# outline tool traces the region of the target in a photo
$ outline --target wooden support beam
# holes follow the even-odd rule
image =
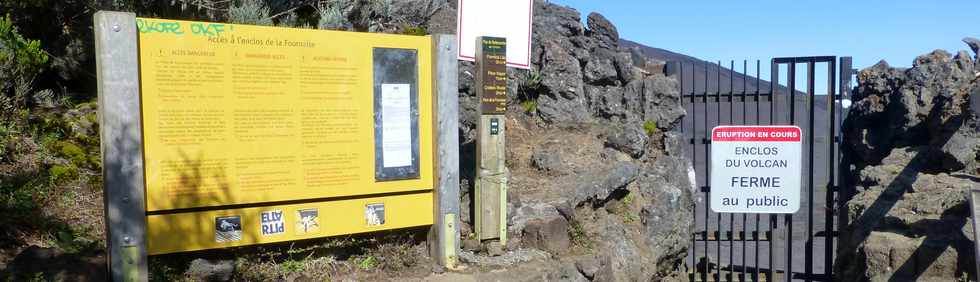
[[[458,251],[460,244],[460,232],[458,224],[458,219],[460,206],[459,179],[459,136],[458,132],[459,120],[458,79],[457,44],[455,35],[433,35],[433,88],[436,106],[433,112],[437,114],[434,119],[436,131],[436,177],[434,204],[434,224],[430,233],[430,253],[437,261],[441,265],[451,269],[455,268],[458,262]]]
[[[140,100],[140,88],[137,45],[138,38],[135,13],[101,11],[94,14],[98,96],[98,112],[100,123],[101,151],[104,182],[105,218],[109,260],[109,276],[114,281],[147,281],[146,218],[144,203],[144,173]]]

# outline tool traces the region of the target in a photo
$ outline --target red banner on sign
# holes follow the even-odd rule
[[[720,126],[714,128],[712,132],[712,142],[752,141],[763,142],[800,142],[802,139],[802,133],[799,127],[793,126]]]

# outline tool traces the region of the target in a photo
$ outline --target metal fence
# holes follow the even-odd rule
[[[682,98],[687,114],[680,127],[688,141],[687,152],[694,163],[699,190],[694,216],[696,230],[691,237],[691,248],[686,263],[691,281],[775,281],[782,280],[831,281],[837,229],[835,214],[839,199],[840,123],[846,113],[853,71],[850,57],[839,58],[828,56],[780,58],[771,60],[770,81],[760,80],[761,61],[755,61],[755,76],[748,75],[749,61],[742,61],[742,72],[737,72],[734,60],[726,70],[721,63],[695,62],[668,62],[667,73],[679,79]],[[801,208],[797,213],[788,215],[713,213],[708,202],[711,191],[709,160],[711,128],[718,125],[798,125],[804,132],[802,200]],[[826,80],[827,86],[818,94],[817,79]],[[805,88],[798,89],[796,80],[803,80]],[[798,228],[793,222],[804,223],[804,228]]]

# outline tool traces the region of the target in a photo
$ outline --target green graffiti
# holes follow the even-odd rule
[[[178,35],[182,35],[186,32],[180,22],[155,21],[144,19],[137,19],[137,27],[140,33],[168,33]],[[190,23],[189,26],[192,35],[205,36],[210,37],[215,36],[219,36],[226,31],[226,25],[221,23]],[[227,26],[230,30],[232,26],[228,25]]]
[[[192,34],[196,35],[209,36],[220,36],[225,30],[225,24],[215,23],[190,23]]]
[[[150,21],[143,19],[137,19],[137,27],[140,33],[171,33],[177,35],[182,35],[185,33],[181,29],[181,24],[177,22],[160,22]]]

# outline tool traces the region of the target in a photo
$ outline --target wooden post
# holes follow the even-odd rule
[[[475,188],[476,215],[475,228],[479,240],[488,240],[499,239],[500,245],[506,245],[507,234],[506,209],[508,172],[506,166],[505,136],[506,130],[505,123],[507,83],[506,64],[506,38],[478,37],[476,55],[477,61],[475,82],[477,97],[481,98],[480,117],[477,132],[477,162]]]
[[[137,43],[138,38],[135,13],[99,11],[94,16],[96,59],[97,63],[98,111],[100,122],[101,149],[104,183],[105,224],[107,229],[108,259],[109,276],[114,281],[147,281],[146,220],[144,201],[144,175],[140,105],[140,90]]]
[[[459,112],[458,89],[458,64],[456,57],[458,47],[455,35],[442,35],[433,35],[433,89],[436,100],[435,111],[436,145],[437,158],[435,170],[437,174],[434,209],[434,224],[430,233],[430,252],[440,265],[452,269],[456,268],[458,260],[458,249],[460,245],[460,236],[458,224],[459,206],[459,143],[458,128]]]

